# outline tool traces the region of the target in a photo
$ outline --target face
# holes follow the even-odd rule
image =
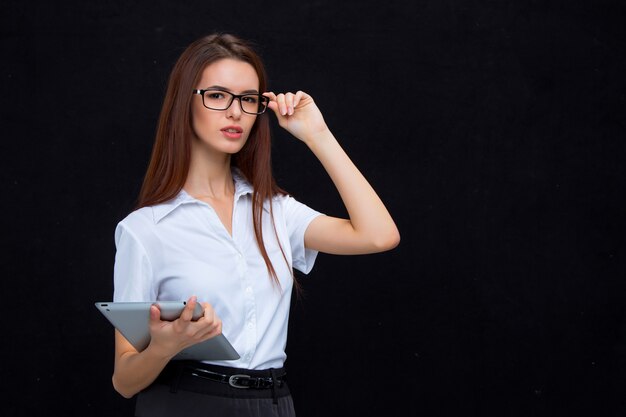
[[[195,93],[192,102],[192,124],[196,137],[193,143],[194,152],[199,151],[214,154],[231,155],[239,152],[246,142],[257,116],[243,112],[238,99],[235,99],[227,110],[212,110],[204,107],[201,95]],[[250,93],[258,93],[259,85],[259,80],[255,70],[249,63],[232,59],[222,59],[211,64],[205,68],[196,89],[210,89],[215,88],[235,94]]]

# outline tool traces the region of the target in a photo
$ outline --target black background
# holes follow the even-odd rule
[[[626,7],[622,1],[362,1],[254,2],[250,1],[138,2],[120,1],[4,1],[0,7],[2,215],[1,219],[2,311],[2,415],[132,416],[133,403],[112,390],[113,331],[92,303],[111,299],[115,224],[132,209],[148,160],[167,76],[180,52],[196,38],[215,31],[232,32],[257,43],[275,91],[305,90],[313,95],[335,135],[384,200],[399,226],[403,241],[396,250],[378,255],[347,257],[320,255],[310,276],[300,276],[306,296],[293,304],[288,347],[290,382],[298,415],[551,416],[621,416],[626,412],[625,231],[625,195]],[[338,195],[314,155],[274,124],[274,168],[279,184],[310,206],[332,215],[345,215]]]

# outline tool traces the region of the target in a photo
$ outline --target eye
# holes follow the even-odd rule
[[[259,101],[259,97],[255,95],[246,95],[248,96],[243,96],[242,99],[244,101],[251,104],[257,104]]]
[[[225,98],[225,94],[223,92],[217,91],[210,91],[205,93],[207,98],[211,99],[212,100],[218,100],[223,99]]]

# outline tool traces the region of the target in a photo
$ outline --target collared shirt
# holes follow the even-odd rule
[[[276,234],[269,214],[269,203],[265,202],[262,223],[264,245],[280,282],[280,287],[271,279],[255,239],[252,217],[252,187],[237,171],[233,171],[235,189],[231,236],[210,205],[192,197],[183,190],[173,199],[164,203],[136,210],[119,223],[115,231],[116,254],[114,272],[114,301],[181,301],[195,294],[200,302],[210,302],[222,321],[222,332],[241,356],[240,360],[210,362],[219,365],[251,369],[280,368],[284,362],[292,284],[292,267],[306,274],[313,266],[317,252],[304,247],[304,234],[311,221],[321,214],[289,196],[275,196],[272,201]],[[278,242],[282,245],[287,261],[283,258]]]

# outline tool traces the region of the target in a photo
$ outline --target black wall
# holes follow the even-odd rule
[[[313,95],[336,136],[385,201],[401,230],[402,242],[393,252],[368,256],[346,257],[320,255],[312,274],[301,278],[306,296],[293,304],[288,349],[291,387],[299,416],[330,415],[391,415],[387,407],[397,407],[398,415],[449,416],[621,416],[626,412],[625,213],[626,5],[620,1],[369,1],[251,2],[83,1],[43,2],[4,0],[0,6],[1,159],[2,185],[1,247],[2,285],[2,415],[132,416],[133,403],[112,390],[113,331],[92,303],[111,299],[115,224],[132,209],[148,159],[167,76],[181,50],[196,38],[214,31],[232,32],[257,42],[267,65],[273,91],[304,90]],[[274,170],[280,184],[304,202],[330,215],[344,215],[344,208],[323,170],[307,148],[274,125]]]

